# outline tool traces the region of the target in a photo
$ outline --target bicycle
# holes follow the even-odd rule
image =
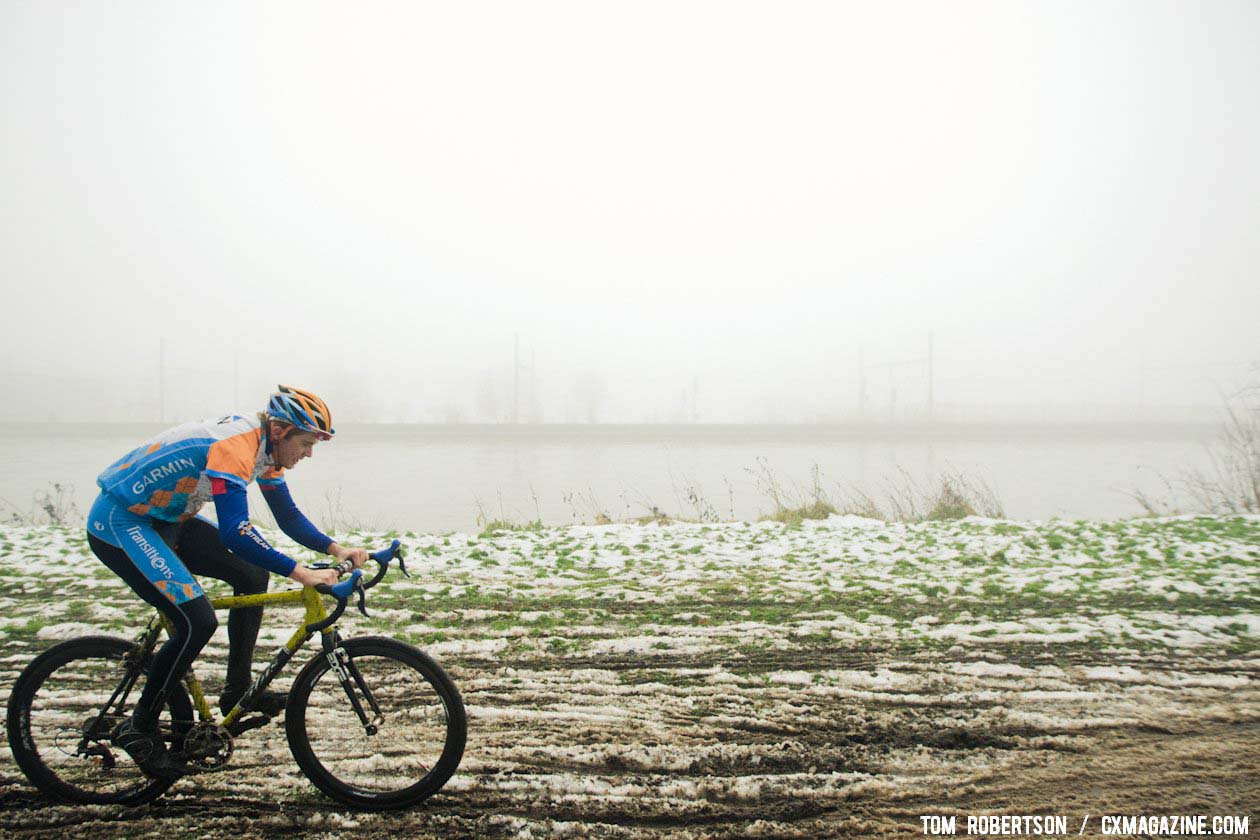
[[[158,724],[169,748],[195,773],[219,772],[229,765],[236,737],[273,720],[253,710],[253,702],[313,635],[321,634],[322,650],[305,665],[293,682],[284,713],[287,743],[301,771],[325,794],[348,805],[377,811],[416,804],[440,790],[460,765],[466,738],[466,714],[460,693],[445,671],[423,651],[397,640],[379,636],[342,639],[335,627],[352,595],[358,594],[358,609],[366,616],[366,592],[381,580],[396,557],[401,572],[408,577],[399,540],[371,556],[380,567],[369,581],[348,562],[311,564],[352,576],[338,583],[272,593],[211,599],[215,610],[281,604],[304,604],[305,620],[234,707],[217,721],[192,667],[167,699]],[[140,805],[160,797],[175,781],[146,776],[126,753],[111,745],[110,734],[130,713],[129,698],[153,657],[161,632],[171,632],[168,620],[157,611],[135,642],[106,635],[70,639],[42,653],[18,676],[7,705],[8,741],[17,764],[35,787],[54,798],[77,803]],[[338,605],[330,615],[325,608],[321,595],[335,596]]]

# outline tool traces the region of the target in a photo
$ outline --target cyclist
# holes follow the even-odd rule
[[[336,582],[335,571],[307,569],[269,545],[249,521],[246,486],[256,479],[280,529],[302,546],[360,566],[369,558],[365,549],[343,547],[319,530],[297,508],[285,483],[284,472],[312,454],[315,443],[334,437],[330,413],[324,401],[308,391],[281,385],[271,396],[266,411],[251,417],[235,415],[179,425],[158,435],[109,466],[96,480],[101,491],[88,516],[88,542],[96,556],[143,599],[169,617],[175,631],[155,656],[132,716],[117,727],[111,739],[151,775],[173,779],[185,771],[184,765],[168,753],[156,725],[170,687],[176,685],[218,626],[217,616],[193,574],[208,575],[229,583],[237,595],[265,593],[271,571],[308,586]],[[229,655],[220,708],[225,713],[235,706],[250,685],[252,657],[264,609],[232,609],[228,619]],[[283,711],[286,695],[267,690],[253,704],[255,710],[273,716]],[[217,514],[217,527],[195,514],[211,498]]]

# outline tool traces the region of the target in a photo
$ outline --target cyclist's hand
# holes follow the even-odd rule
[[[338,561],[349,560],[353,563],[354,568],[362,568],[369,558],[369,554],[366,549],[358,548],[347,548],[334,543],[330,548],[330,554],[335,557]]]
[[[327,584],[332,585],[338,583],[338,576],[336,572],[330,569],[310,569],[298,564],[288,577],[300,583],[305,587],[312,587],[318,584]]]

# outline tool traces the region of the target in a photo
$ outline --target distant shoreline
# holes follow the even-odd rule
[[[734,423],[712,424],[623,424],[601,423],[573,424],[546,423],[538,424],[478,423],[456,424],[418,423],[378,423],[340,424],[340,430],[347,439],[361,441],[424,439],[445,441],[534,442],[586,440],[628,442],[683,441],[702,443],[833,441],[962,441],[966,440],[1007,441],[1047,439],[1098,440],[1211,440],[1221,431],[1218,423],[1111,422],[1079,423],[906,423],[844,423],[782,424]],[[66,433],[82,437],[144,436],[175,424],[124,422],[28,422],[0,422],[0,437],[46,437]]]

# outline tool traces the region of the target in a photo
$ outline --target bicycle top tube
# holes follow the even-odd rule
[[[301,604],[304,600],[303,588],[298,588],[275,592],[261,593],[249,595],[238,595],[210,597],[210,605],[217,610],[266,606],[288,603]]]
[[[216,610],[256,607],[288,603],[299,604],[305,601],[304,587],[279,591],[245,595],[218,596],[210,598],[211,606]],[[360,584],[364,590],[370,589],[383,578],[391,561],[397,559],[404,575],[409,576],[403,564],[404,554],[401,550],[400,542],[396,538],[390,547],[376,552],[370,555],[380,565],[376,575]],[[355,569],[352,577],[330,587],[315,587],[322,594],[327,594],[340,599],[349,597],[361,572]]]

